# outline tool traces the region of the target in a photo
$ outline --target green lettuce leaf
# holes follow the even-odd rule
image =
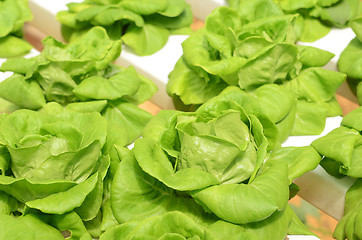
[[[333,234],[333,237],[338,240],[347,239],[360,239],[362,236],[362,232],[360,227],[362,223],[362,204],[361,200],[362,198],[362,180],[358,179],[349,189],[346,194],[345,199],[345,204],[344,215],[337,225]]]
[[[315,103],[301,100],[298,100],[297,103],[295,120],[291,134],[296,136],[305,135],[314,135],[321,134],[325,127],[325,122],[328,113],[328,109]]]
[[[297,49],[295,46],[287,44],[279,44],[274,46],[268,50],[264,53],[255,58],[251,59],[240,68],[239,73],[239,85],[241,89],[250,90],[256,89],[262,85],[267,84],[274,83],[286,78],[287,75],[296,61],[297,57]]]
[[[267,218],[277,211],[283,210],[286,206],[289,194],[287,175],[287,169],[286,164],[281,163],[274,166],[263,172],[258,176],[249,184],[230,184],[213,186],[205,189],[193,192],[191,195],[196,201],[198,203],[202,205],[206,211],[211,211],[221,218],[236,224],[243,224],[260,221]]]
[[[120,225],[116,227],[110,229],[103,234],[100,238],[100,240],[113,240],[121,238],[124,239],[136,239],[134,238],[143,239],[147,238],[150,239],[197,239],[207,239],[214,240],[218,239],[212,235],[206,228],[194,222],[193,219],[182,213],[177,211],[166,213],[165,214],[148,218],[141,221],[129,222]]]
[[[361,58],[362,54],[362,43],[358,38],[354,38],[342,53],[338,61],[338,67],[340,71],[346,73],[348,77],[358,80],[356,81],[361,81],[362,77],[361,71],[362,69],[362,62]]]
[[[119,142],[124,144],[119,146],[124,146],[133,142],[136,138],[140,136],[144,127],[151,118],[152,116],[148,111],[143,110],[132,104],[122,101],[113,101],[109,102],[106,108],[102,114],[108,123],[108,134],[117,134],[117,131],[122,131],[117,135],[120,137]]]
[[[313,67],[311,66],[318,67],[322,67],[328,63],[334,56],[334,54],[324,50],[319,49],[314,47],[308,46],[298,45],[300,46],[297,46],[299,51],[298,55],[298,59],[301,61],[304,66]]]
[[[237,225],[233,224],[223,221],[218,221],[208,227],[219,239],[224,239],[226,238],[234,240],[240,239],[253,239],[257,240],[268,239],[285,239],[286,234],[294,235],[298,234],[303,235],[313,235],[301,222],[296,216],[292,209],[288,205],[285,210],[276,212],[268,218],[264,220],[257,222],[247,224],[243,225]]]
[[[168,1],[168,3],[167,7],[163,11],[159,12],[158,13],[164,16],[171,17],[175,17],[181,15],[184,10],[186,6],[186,2],[185,2],[182,0],[175,0],[171,1]]]
[[[74,212],[70,212],[62,215],[50,215],[46,220],[48,223],[50,225],[62,232],[66,234],[68,233],[71,235],[66,239],[73,240],[79,239],[84,240],[91,240],[92,238],[85,227],[84,224],[79,216]],[[64,240],[64,235],[63,238]]]
[[[42,198],[60,192],[66,191],[70,189],[76,185],[76,183],[69,181],[33,181],[22,178],[16,178],[5,176],[0,176],[0,190],[12,196],[18,200],[22,202],[26,202]]]
[[[332,29],[331,26],[326,25],[322,23],[319,19],[307,16],[303,18],[302,31],[301,36],[300,34],[299,40],[303,42],[313,42],[327,35],[330,31]]]
[[[124,8],[139,14],[144,15],[149,15],[153,13],[160,12],[166,10],[167,7],[168,9],[168,1],[166,0],[156,0],[158,1],[146,0],[135,1],[129,0],[124,0],[120,2],[120,6]]]
[[[361,168],[360,163],[362,147],[362,138],[361,134],[356,130],[342,126],[330,132],[330,133],[325,136],[314,141],[312,144],[321,155],[338,163],[335,166],[341,174],[350,176],[356,178],[361,178]]]
[[[318,153],[314,148],[310,146],[304,147],[284,147],[272,152],[268,157],[266,162],[266,166],[273,163],[273,161],[282,161],[288,163],[288,176],[289,184],[291,184],[294,179],[301,176],[305,173],[310,171],[316,168],[321,161],[321,157]]]
[[[361,30],[362,18],[360,15],[359,17],[353,18],[349,23],[349,24],[352,29],[356,34],[357,37],[361,42],[362,38],[362,32]],[[362,5],[362,4],[360,4],[360,9]]]
[[[35,110],[41,108],[46,103],[42,90],[37,82],[33,81],[28,81],[21,75],[16,74],[5,80],[0,83],[0,97],[13,103],[21,107]]]
[[[169,29],[171,34],[174,34],[173,30],[175,30],[190,26],[193,22],[193,17],[190,5],[186,5],[186,2],[182,0],[173,0],[172,3],[170,2],[167,9],[163,12],[147,16],[145,16],[145,21],[150,24]]]
[[[166,88],[168,95],[175,95],[179,96],[184,104],[198,104],[202,103],[206,101],[212,97],[217,96],[223,89],[227,87],[227,84],[219,78],[204,79],[191,70],[185,63],[184,59],[180,58],[176,64],[174,70],[170,74],[168,83]]]
[[[169,32],[167,29],[161,28],[155,25],[149,24],[145,24],[143,27],[131,26],[125,34],[121,38],[124,43],[129,47],[137,54],[141,56],[150,55],[158,51],[167,43]]]
[[[132,66],[126,69],[115,74],[111,78],[107,79],[101,76],[94,76],[85,79],[73,90],[76,95],[88,99],[109,100],[113,100],[118,99],[124,96],[130,96],[136,93],[140,86],[141,82],[136,71]]]
[[[231,8],[237,9],[238,13],[239,13],[246,23],[254,21],[258,19],[262,19],[271,16],[278,16],[283,15],[283,13],[280,7],[271,0],[257,0],[253,1],[243,0],[229,0],[228,3]]]
[[[97,181],[98,177],[98,174],[95,174],[88,179],[67,191],[63,192],[56,193],[42,199],[37,199],[26,203],[27,207],[38,209],[45,213],[54,214],[63,214],[72,210],[78,207],[80,207],[85,200],[87,196],[91,193],[96,186]]]
[[[0,56],[3,58],[15,57],[22,56],[28,53],[33,47],[26,41],[20,38],[15,37],[10,35],[2,38],[0,38]]]
[[[15,212],[20,206],[19,202],[16,199],[9,195],[4,192],[0,191],[0,215],[11,215],[11,213]]]
[[[362,108],[360,107],[356,109],[347,114],[343,119],[341,125],[351,128],[352,128],[360,132],[362,131]]]
[[[316,3],[319,1],[315,0],[303,0],[299,1],[287,0],[275,0],[281,7],[283,10],[288,11],[292,11],[297,10],[301,8],[311,8],[316,5]]]
[[[4,215],[0,215],[0,238],[5,239],[27,239],[34,240],[36,239],[43,240],[51,238],[51,239],[58,240],[64,239],[63,235],[56,229],[48,225],[41,220],[35,215],[29,214],[29,215],[18,217],[16,218],[12,216]]]

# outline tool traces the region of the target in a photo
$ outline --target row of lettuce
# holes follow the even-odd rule
[[[286,202],[298,192],[298,186],[292,183],[294,179],[313,169],[320,163],[332,176],[361,178],[362,107],[345,116],[341,127],[306,147],[281,148],[281,144],[291,135],[319,134],[323,129],[326,117],[340,115],[341,111],[335,97],[336,91],[347,75],[320,68],[334,55],[316,48],[297,46],[293,43],[299,38],[296,25],[297,17],[294,13],[285,15],[273,1],[230,1],[231,8],[223,7],[217,9],[207,18],[205,28],[194,33],[183,44],[184,54],[171,74],[168,89],[180,109],[196,110],[192,112],[164,110],[154,117],[136,106],[149,99],[156,91],[155,85],[132,68],[122,68],[111,63],[121,53],[121,43],[110,30],[125,29],[123,20],[132,21],[139,18],[133,13],[147,15],[154,26],[143,23],[133,30],[144,36],[167,17],[173,17],[189,8],[180,1],[89,1],[69,5],[70,12],[59,13],[58,18],[80,27],[64,27],[67,33],[72,33],[73,41],[67,45],[48,37],[43,40],[44,49],[38,57],[10,59],[0,67],[0,71],[13,71],[14,75],[0,83],[0,112],[10,112],[0,116],[0,236],[5,239],[64,239],[64,234],[71,239],[190,239],[283,239],[288,234],[310,234]],[[361,239],[361,180],[357,181],[347,193],[345,215],[334,232],[337,239]],[[357,17],[350,23],[359,37],[360,21]],[[125,147],[141,135],[131,151]],[[100,22],[109,27],[92,27]],[[262,15],[257,9],[265,9]],[[115,22],[122,25],[113,28]]]
[[[121,40],[126,45],[135,53],[139,55],[150,55],[161,49],[166,43],[170,35],[175,34],[189,34],[192,32],[190,26],[193,21],[193,18],[190,6],[183,0],[141,0],[137,1],[129,0],[87,0],[80,3],[71,3],[67,4],[68,10],[59,12],[56,17],[62,25],[62,33],[64,38],[68,41],[73,41],[87,33],[92,28],[96,26],[101,26],[105,28],[109,36],[113,40]],[[0,0],[0,57],[10,57],[23,55],[31,50],[31,45],[22,39],[24,23],[32,19],[32,14],[28,6],[28,0]]]
[[[58,13],[57,18],[62,25],[62,32],[65,39],[70,41],[79,37],[95,26],[103,26],[112,40],[122,39],[123,43],[139,55],[150,55],[161,49],[168,40],[169,35],[176,34],[191,34],[190,28],[193,18],[190,6],[183,0],[141,0],[137,1],[129,0],[87,0],[80,2],[67,4],[68,9]],[[244,24],[267,16],[281,16],[286,15],[293,16],[293,27],[299,40],[305,42],[312,42],[328,34],[332,27],[342,28],[347,27],[351,19],[359,15],[361,7],[358,0],[303,0],[299,1],[287,0],[272,0],[268,1],[262,0],[253,1],[241,0],[229,0],[228,3],[231,7],[239,9],[246,18]],[[0,43],[1,49],[0,56],[7,57],[21,55],[30,50],[31,46],[27,42],[22,40],[23,31],[22,27],[25,22],[32,19],[32,15],[28,5],[28,0],[0,0],[0,14],[1,18]]]
[[[4,58],[24,55],[29,52],[32,48],[32,46],[22,38],[24,33],[23,30],[23,26],[25,22],[30,21],[33,17],[30,9],[28,6],[27,0],[0,0],[0,58]]]

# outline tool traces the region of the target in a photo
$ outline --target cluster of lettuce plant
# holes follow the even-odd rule
[[[262,86],[268,84],[277,84],[294,95],[289,100],[280,103],[290,107],[296,101],[294,111],[296,122],[291,134],[295,135],[320,134],[324,128],[326,117],[341,115],[341,110],[335,98],[336,91],[340,85],[346,78],[345,74],[327,70],[322,68],[334,55],[330,53],[310,46],[296,46],[294,43],[297,38],[294,25],[296,15],[285,15],[272,1],[261,0],[259,1],[249,1],[239,8],[221,7],[214,10],[206,20],[205,27],[196,32],[183,42],[183,54],[170,74],[167,89],[168,94],[173,97],[176,108],[191,110],[196,108],[209,99],[219,94],[228,86],[235,86],[253,95]],[[259,2],[264,3],[264,11],[260,12]]]
[[[62,239],[61,231],[69,231],[75,234],[74,239],[79,234],[86,239],[92,239],[82,221],[89,221],[95,218],[101,210],[103,195],[103,186],[110,163],[110,155],[102,153],[107,139],[107,121],[97,112],[83,113],[67,111],[55,103],[51,103],[41,111],[22,109],[10,114],[1,114],[0,127],[0,147],[1,151],[0,160],[0,195],[1,203],[0,220],[3,230],[0,234],[3,239],[16,239],[12,236],[21,229],[25,228],[25,232],[17,233],[22,236],[25,234],[34,235],[34,239]],[[68,222],[61,220],[65,218],[72,219]],[[43,238],[36,236],[44,234]],[[23,215],[16,218],[12,216]]]
[[[190,33],[189,25],[193,22],[193,18],[190,7],[184,0],[140,0],[136,1],[130,0],[86,0],[80,3],[69,3],[67,11],[62,11],[57,14],[57,19],[61,22],[63,35],[65,39],[70,40],[75,39],[94,26],[103,26],[113,40],[118,39],[122,39],[123,43],[133,50],[137,55],[150,55],[161,49],[166,43],[170,34]]]
[[[7,60],[1,67],[1,71],[11,71],[15,74],[0,83],[1,112],[9,112],[0,115],[0,214],[0,223],[4,228],[0,235],[4,239],[17,233],[17,227],[36,239],[61,239],[60,231],[70,232],[74,239],[91,239],[99,236],[103,231],[116,223],[110,205],[110,189],[112,180],[120,159],[115,146],[122,147],[134,141],[140,134],[152,115],[136,106],[149,99],[156,90],[154,83],[137,73],[133,67],[123,68],[110,63],[118,57],[121,50],[121,41],[111,41],[102,27],[95,27],[77,41],[67,45],[48,37],[43,40],[44,49],[38,56],[31,58],[16,58]],[[44,233],[38,232],[39,228],[44,228]]]
[[[189,113],[172,110],[163,110],[150,121],[143,132],[143,138],[136,140],[133,150],[117,148],[122,160],[115,175],[111,191],[111,205],[115,218],[122,224],[108,230],[100,238],[104,240],[141,238],[146,235],[154,239],[165,239],[173,234],[181,239],[193,237],[197,239],[239,239],[284,239],[287,234],[310,234],[287,205],[290,194],[289,187],[294,178],[316,167],[320,160],[319,154],[311,147],[277,149],[270,155],[270,144],[275,136],[265,137],[263,124],[256,115],[246,112],[241,105],[231,99],[227,100],[218,97],[215,101],[210,100],[195,112]],[[184,230],[186,220],[190,233]]]
[[[358,17],[350,20],[350,26],[357,36],[351,41],[342,53],[338,61],[338,67],[340,71],[347,74],[347,82],[352,90],[357,96],[359,101],[359,104],[362,105],[362,17]]]
[[[109,39],[105,30],[100,27],[94,27],[84,37],[71,44],[67,45],[57,41],[53,37],[48,37],[43,40],[44,49],[38,56],[31,58],[16,58],[7,60],[0,68],[1,71],[10,71],[15,72],[12,76],[0,83],[0,96],[6,104],[2,104],[2,112],[8,111],[4,107],[12,109],[21,108],[37,110],[43,107],[48,102],[56,102],[69,109],[84,112],[95,111],[100,113],[109,121],[108,131],[121,146],[127,145],[140,135],[145,124],[151,117],[149,113],[137,107],[137,105],[149,99],[156,90],[154,83],[137,73],[133,67],[123,68],[110,63],[118,57],[121,51],[121,40],[113,41]]]
[[[347,27],[350,20],[355,17],[362,14],[362,5],[359,0],[301,0],[297,1],[289,0],[272,0],[281,7],[286,14],[298,14],[298,26],[301,31],[300,40],[304,42],[313,42],[323,37],[328,34],[332,27],[342,28]],[[237,2],[240,0],[234,0]]]
[[[23,27],[24,23],[32,19],[32,14],[29,8],[28,4],[28,0],[0,0],[0,58],[4,58],[13,57],[24,55],[29,52],[32,48],[32,46],[24,40],[22,39],[23,33]]]
[[[362,108],[361,106],[344,117],[340,127],[335,129],[325,136],[316,140],[311,144],[323,157],[320,165],[330,174],[338,178],[346,176],[358,179],[346,193],[344,215],[338,224],[332,236],[338,240],[342,240],[346,239],[351,240],[362,238],[362,231],[361,227],[362,221],[362,141]]]

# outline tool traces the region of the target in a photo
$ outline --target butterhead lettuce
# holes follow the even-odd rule
[[[179,32],[191,32],[188,28],[193,20],[190,6],[183,0],[144,0],[140,1],[126,0],[109,1],[109,0],[87,0],[80,3],[72,3],[68,4],[68,10],[64,11],[60,11],[57,15],[57,19],[61,22],[63,35],[68,40],[73,41],[86,33],[91,28],[95,26],[100,26],[104,27],[109,35],[113,40],[117,40],[121,39],[134,53],[141,56],[153,54],[162,48],[167,42],[169,35]]]
[[[107,121],[98,113],[81,113],[63,110],[60,106],[56,108],[50,106],[45,110],[38,112],[27,110],[19,110],[10,114],[3,114],[0,125],[1,145],[8,150],[7,156],[8,164],[0,177],[0,191],[8,197],[8,207],[15,199],[19,204],[16,209],[10,208],[9,214],[13,214],[17,211],[21,211],[26,219],[32,211],[39,213],[55,215],[63,215],[74,211],[84,221],[89,221],[96,217],[101,208],[103,196],[103,183],[110,165],[110,156],[102,154],[102,149],[106,141],[107,133]],[[43,216],[38,217],[44,221]]]
[[[1,0],[0,3],[0,58],[5,58],[22,56],[29,52],[33,47],[21,37],[23,37],[23,29],[24,23],[32,19],[32,14],[30,9],[28,5],[28,0]]]
[[[319,134],[323,131],[326,117],[341,115],[341,110],[335,98],[336,90],[346,78],[345,74],[327,70],[321,68],[333,57],[331,53],[312,47],[294,45],[299,36],[296,28],[297,16],[292,14],[285,15],[273,1],[262,0],[249,3],[245,1],[230,1],[231,7],[218,7],[206,18],[205,27],[192,34],[182,43],[183,54],[170,74],[166,92],[173,98],[177,109],[186,110],[194,110],[211,98],[218,95],[229,86],[238,87],[253,96],[263,85],[277,84],[294,95],[279,104],[286,104],[285,109],[289,109],[290,115],[294,115],[294,121],[292,130],[286,129],[289,135],[310,135]],[[274,91],[264,88],[263,93],[271,96]],[[264,11],[258,12],[262,6],[269,7]]]
[[[148,79],[137,73],[133,67],[123,68],[111,63],[119,56],[121,49],[121,41],[110,40],[104,28],[97,27],[90,30],[85,36],[70,44],[63,44],[50,37],[43,39],[44,49],[38,56],[31,58],[17,58],[9,59],[1,66],[1,70],[15,72],[12,76],[0,83],[0,94],[3,102],[8,104],[0,106],[0,111],[5,113],[0,116],[0,213],[7,216],[19,226],[30,214],[35,214],[39,221],[33,225],[48,224],[56,230],[71,235],[72,239],[89,239],[100,236],[106,229],[118,224],[110,207],[110,194],[111,184],[121,157],[117,149],[121,149],[139,137],[146,123],[151,119],[152,115],[136,106],[150,98],[156,90],[156,86]]]
[[[119,56],[121,49],[121,40],[114,41],[109,38],[105,30],[100,27],[94,27],[84,37],[70,44],[64,44],[48,36],[43,41],[44,49],[38,56],[31,58],[18,58],[10,59],[0,66],[0,71],[10,71],[15,72],[12,76],[0,83],[0,97],[19,108],[38,110],[45,107],[47,102],[56,102],[70,110],[81,112],[100,112],[110,124],[108,124],[109,138],[117,134],[117,139],[113,137],[121,147],[130,143],[139,136],[144,126],[151,117],[149,113],[135,106],[151,98],[157,89],[154,83],[136,72],[133,67],[123,68],[111,63]],[[107,148],[113,145],[109,142]],[[7,110],[0,107],[0,111]]]
[[[309,169],[299,170],[294,166],[311,154],[314,160],[308,163],[315,167],[321,159],[313,148],[299,150],[287,161],[281,152],[269,157],[269,140],[264,134],[262,123],[257,116],[245,110],[234,100],[238,97],[207,102],[194,113],[188,113],[171,110],[163,110],[149,122],[143,133],[143,138],[136,141],[133,149],[125,154],[114,177],[111,194],[111,206],[116,219],[123,224],[110,230],[103,235],[112,239],[123,234],[137,235],[138,224],[163,218],[176,211],[181,212],[190,218],[190,224],[195,221],[206,234],[199,239],[207,239],[207,234],[218,239],[223,239],[223,229],[231,234],[232,239],[243,236],[253,237],[253,239],[262,239],[270,235],[282,240],[287,233],[306,233],[305,229],[286,204],[289,198],[289,183]],[[155,227],[148,234],[157,239]],[[233,94],[242,99],[243,93]],[[177,230],[166,229],[173,233],[178,234]],[[281,228],[277,233],[271,229]],[[296,158],[300,154],[306,157]],[[292,174],[287,174],[290,167]],[[119,153],[125,151],[118,148]]]

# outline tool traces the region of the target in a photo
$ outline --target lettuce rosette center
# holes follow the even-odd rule
[[[205,120],[198,118],[188,121],[184,119],[177,123],[176,128],[181,146],[178,158],[177,169],[196,168],[201,169],[211,174],[221,183],[239,183],[244,181],[250,177],[256,164],[257,152],[255,144],[250,133],[249,127],[240,119],[240,113],[231,111],[205,123]]]
[[[100,159],[101,149],[105,142],[107,125],[104,118],[97,113],[89,113],[63,112],[55,114],[25,110],[21,110],[8,115],[2,120],[0,125],[2,137],[7,143],[7,148],[10,154],[11,160],[11,170],[15,177],[22,177],[34,180],[66,180],[80,182],[86,179],[96,171],[95,167]],[[91,127],[91,123],[96,124]]]

